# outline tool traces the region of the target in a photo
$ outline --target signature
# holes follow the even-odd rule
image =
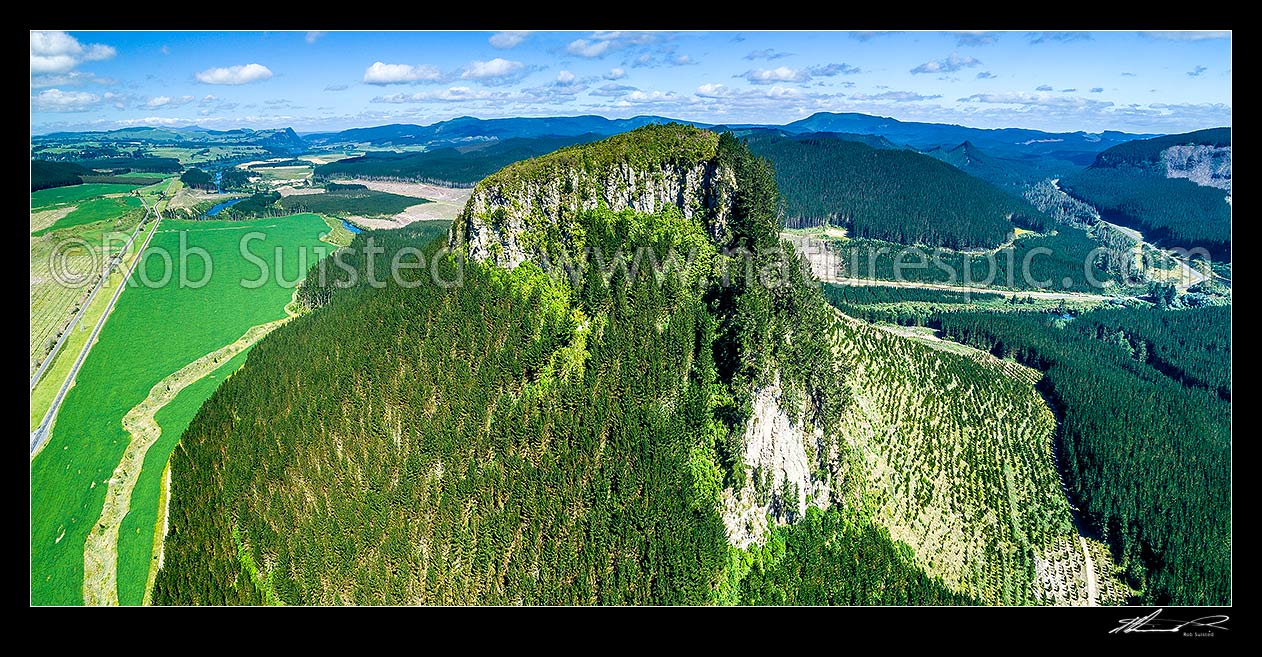
[[[1159,608],[1147,616],[1123,619],[1120,626],[1111,630],[1109,634],[1120,633],[1127,634],[1136,632],[1177,633],[1187,628],[1230,629],[1220,624],[1230,619],[1225,615],[1211,615],[1188,621],[1177,620],[1168,618],[1158,618],[1164,610]]]

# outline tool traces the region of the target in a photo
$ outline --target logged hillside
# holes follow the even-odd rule
[[[1069,322],[1040,314],[944,313],[935,320],[946,336],[1046,371],[1039,387],[1060,412],[1059,429],[1068,486],[1090,525],[1105,540],[1145,604],[1231,605],[1231,505],[1230,308],[1208,308],[1191,311],[1165,311],[1152,309],[1106,310],[1087,313]]]
[[[791,227],[827,224],[848,228],[850,236],[910,244],[956,248],[995,247],[1011,239],[1014,225],[1039,230],[1050,228],[1052,221],[1025,202],[953,167],[923,154],[905,150],[876,149],[856,142],[801,135],[793,138],[759,137],[748,140],[752,152],[771,161],[785,202],[785,223]]]
[[[569,137],[550,136],[526,138],[514,138],[486,143],[476,143],[463,146],[438,148],[417,153],[374,152],[361,156],[345,159],[316,167],[315,175],[322,179],[346,177],[359,178],[395,178],[461,185],[471,185],[509,164],[541,155],[566,146],[588,143],[601,138],[593,133]]]
[[[1059,183],[1070,194],[1098,208],[1104,219],[1143,231],[1146,239],[1169,247],[1204,248],[1215,258],[1231,259],[1230,129],[1219,128],[1120,144],[1100,153],[1091,167],[1063,178]]]

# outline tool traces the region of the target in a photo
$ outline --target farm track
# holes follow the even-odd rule
[[[156,413],[174,399],[183,389],[210,374],[226,362],[295,316],[291,313],[284,318],[252,327],[235,341],[195,360],[155,384],[146,398],[127,413],[122,422],[131,439],[119,463],[109,480],[101,515],[88,536],[84,551],[84,573],[83,596],[85,606],[119,605],[117,581],[119,529],[131,506],[131,497],[141,472],[148,450],[161,436],[162,429],[155,419]]]
[[[874,286],[928,289],[963,293],[996,294],[1008,298],[1018,297],[1051,300],[1108,302],[1127,295],[1105,295],[1074,292],[1050,292],[1034,290],[1015,290],[993,287],[976,287],[938,283],[910,281],[896,281],[862,278],[850,278],[837,276],[827,256],[828,250],[827,243],[816,238],[790,233],[781,233],[781,238],[791,243],[807,260],[810,265],[812,274],[822,282],[851,286]]]

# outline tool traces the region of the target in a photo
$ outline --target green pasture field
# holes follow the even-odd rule
[[[94,183],[46,189],[31,193],[31,210],[38,210],[60,205],[75,203],[88,199],[108,194],[129,192],[139,186],[128,184],[114,184]]]
[[[31,233],[36,238],[47,233],[72,227],[85,225],[118,217],[130,210],[142,208],[141,200],[133,195],[119,198],[95,198],[81,202],[74,211],[63,217],[47,228]]]
[[[130,509],[123,521],[119,536],[118,592],[120,605],[140,605],[143,600],[150,564],[158,557],[155,548],[155,525],[162,521],[162,509],[158,507],[163,485],[162,476],[170,455],[185,430],[202,404],[227,377],[245,363],[251,349],[247,349],[226,362],[211,374],[189,385],[154,416],[162,430],[162,435],[146,454],[145,462],[132,496]]]
[[[259,268],[239,254],[240,238],[256,230],[267,237],[249,243],[249,251],[275,267],[273,247],[283,245],[281,275],[285,283],[301,281],[305,273],[299,253],[304,251],[307,268],[331,248],[319,240],[328,229],[321,217],[308,214],[246,221],[164,221],[132,279],[160,279],[166,263],[152,252],[177,252],[182,234],[189,245],[206,249],[215,263],[209,282],[199,288],[178,286],[178,268],[185,267],[189,281],[201,280],[206,266],[199,258],[174,259],[174,279],[164,286],[133,286],[122,295],[61,408],[48,442],[31,463],[31,597],[34,604],[82,604],[84,546],[87,534],[100,515],[108,482],[130,439],[120,423],[123,416],[146,397],[153,385],[193,360],[240,338],[249,327],[283,317],[293,291],[272,277],[261,288],[244,288],[239,282],[258,278]],[[120,578],[147,574],[148,556],[138,554],[139,546],[129,545],[119,566]],[[169,454],[149,449],[142,483],[153,487]],[[154,504],[158,492],[138,485],[132,496],[137,503]],[[135,601],[136,582],[119,585],[129,601]],[[181,412],[178,407],[164,415],[177,428]]]
[[[122,264],[111,273],[108,281],[91,301],[80,323],[70,328],[72,332],[57,354],[55,359],[31,393],[30,410],[30,430],[34,431],[39,425],[87,340],[116,290],[135,255],[134,249],[125,258]],[[31,328],[32,334],[32,359],[37,355],[37,350],[60,324],[57,320],[68,316],[71,307],[67,305],[87,292],[63,287],[53,282],[41,284],[38,300],[36,296],[37,288],[32,288]],[[155,225],[151,222],[136,235],[136,245],[142,244]]]

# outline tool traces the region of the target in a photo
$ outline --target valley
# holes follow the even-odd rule
[[[903,629],[940,607],[1229,607],[1235,602],[1230,32],[792,32],[312,31],[278,32],[31,32],[30,168],[30,605],[35,606],[888,606]],[[1068,609],[1046,626],[1068,633],[1131,611]]]

